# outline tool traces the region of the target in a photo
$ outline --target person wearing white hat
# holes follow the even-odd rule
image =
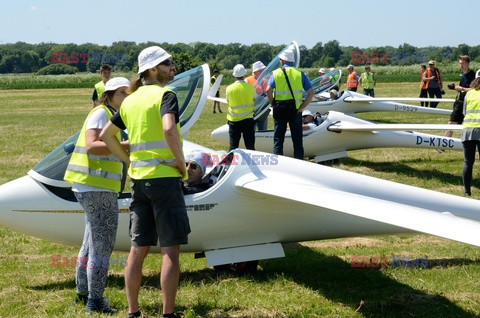
[[[354,66],[350,64],[350,65],[347,66],[348,75],[347,76],[347,90],[356,92],[357,90],[358,85],[359,77],[355,71],[354,68]]]
[[[187,244],[190,227],[181,185],[187,174],[178,114],[178,101],[175,92],[163,86],[173,79],[176,71],[172,56],[158,46],[150,46],[141,51],[138,60],[140,78],[133,82],[130,95],[124,100],[120,109],[102,131],[101,137],[116,156],[129,165],[128,173],[132,180],[132,201],[130,207],[130,225],[131,247],[125,272],[125,284],[130,317],[141,317],[138,300],[141,283],[143,261],[149,252],[151,246],[156,246],[159,242],[162,255],[161,275],[162,305],[163,317],[173,317],[180,270],[179,257],[180,245]],[[130,146],[128,154],[115,137],[121,129],[128,129]]]
[[[256,94],[260,94],[264,93],[267,87],[267,78],[263,77],[260,84],[257,80],[263,71],[267,67],[260,61],[256,61],[252,66],[252,75],[245,78],[245,82],[254,85]],[[268,126],[268,111],[261,118],[255,121],[256,129],[260,131],[267,130]]]
[[[323,76],[325,73],[325,68],[320,68],[318,72],[319,74],[319,76]]]
[[[182,188],[184,195],[192,194],[200,192],[207,190],[211,185],[207,182],[202,182],[202,178],[205,173],[208,166],[212,166],[212,159],[210,155],[199,149],[196,149],[187,154],[185,157],[188,174],[188,178],[184,182]]]
[[[83,243],[78,255],[79,260],[89,260],[76,267],[76,288],[77,296],[74,303],[85,303],[87,312],[93,311],[111,314],[115,313],[104,300],[103,295],[109,267],[101,267],[102,258],[108,259],[112,253],[117,231],[118,219],[118,211],[117,194],[121,192],[123,167],[121,161],[113,156],[107,146],[100,138],[100,132],[110,118],[117,112],[126,96],[130,82],[125,77],[115,77],[106,82],[104,91],[100,99],[101,104],[90,111],[81,130],[63,179],[72,184],[72,191],[85,212],[85,219],[86,223]],[[121,146],[128,150],[128,141],[121,141],[120,133],[116,137]],[[107,173],[97,173],[102,171]]]
[[[254,150],[255,138],[255,123],[253,117],[254,113],[255,91],[253,85],[245,82],[246,68],[241,64],[236,64],[233,70],[233,76],[237,79],[234,83],[228,86],[226,90],[226,96],[228,103],[227,117],[229,128],[229,132],[230,142],[229,151],[238,148],[240,140],[243,134],[244,141],[246,149]]]
[[[268,82],[268,86],[266,91],[269,102],[273,106],[274,128],[274,142],[273,153],[279,155],[283,155],[283,146],[288,123],[291,133],[294,150],[294,157],[303,161],[304,157],[302,126],[302,119],[301,114],[311,101],[314,95],[314,91],[311,83],[306,74],[294,66],[295,61],[294,52],[288,48],[279,55],[281,67],[274,71]],[[307,92],[306,100],[302,100],[303,91]]]
[[[435,97],[441,99],[442,95],[443,87],[441,75],[439,69],[435,67],[435,61],[431,60],[428,63],[428,67],[424,74],[423,79],[425,83],[425,88],[426,88],[430,98]],[[430,102],[430,108],[436,108],[439,102]]]
[[[308,130],[312,130],[316,128],[318,126],[316,122],[315,123],[315,118],[313,114],[310,110],[307,109],[302,112],[302,130],[304,131]]]

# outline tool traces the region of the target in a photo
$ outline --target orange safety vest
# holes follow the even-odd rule
[[[357,80],[355,80],[355,75],[357,74],[355,71],[353,72],[347,76],[347,87],[350,88],[355,88],[359,85],[358,84]]]
[[[439,86],[440,88],[441,78],[439,72],[437,68],[434,68],[438,82],[439,82]],[[429,67],[427,70],[427,76],[425,77],[431,77],[431,70]],[[426,81],[424,89],[427,89],[429,86],[429,82],[431,81]]]
[[[423,80],[424,74],[424,72],[420,71],[422,72],[420,72],[421,74],[420,89],[423,90],[427,89],[427,83]]]

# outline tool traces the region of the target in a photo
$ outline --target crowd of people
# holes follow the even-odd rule
[[[118,223],[117,194],[123,190],[127,169],[132,182],[132,201],[130,207],[130,228],[131,246],[125,270],[125,285],[129,311],[128,318],[146,317],[140,310],[138,298],[140,294],[143,262],[151,247],[160,243],[162,257],[161,284],[163,302],[162,317],[178,317],[174,309],[180,270],[179,255],[180,245],[187,244],[190,227],[183,196],[207,190],[211,185],[204,177],[212,162],[211,156],[199,149],[184,155],[180,130],[178,100],[175,92],[164,86],[175,77],[176,70],[172,56],[160,47],[152,46],[143,50],[138,56],[139,78],[131,82],[123,77],[111,77],[111,66],[103,65],[100,70],[101,80],[95,86],[92,96],[93,108],[86,117],[63,179],[72,183],[72,191],[85,212],[85,231],[78,257],[88,259],[87,266],[76,268],[76,291],[75,304],[83,303],[87,312],[115,313],[103,296],[109,267],[99,266],[100,260],[110,257],[115,241]],[[272,153],[282,155],[287,125],[291,133],[295,158],[304,160],[303,133],[315,129],[322,121],[320,114],[314,114],[307,108],[314,95],[312,85],[307,75],[295,66],[294,51],[284,50],[279,57],[281,66],[269,77],[258,80],[265,66],[260,60],[252,64],[252,75],[246,77],[248,71],[241,63],[232,68],[235,82],[226,87],[227,112],[230,140],[229,151],[238,148],[242,137],[247,149],[255,150],[255,129],[266,130],[268,123],[268,113],[263,120],[254,121],[254,103],[258,94],[265,94],[273,109],[274,141]],[[459,84],[449,84],[448,88],[458,92],[449,124],[463,124],[461,138],[464,149],[464,164],[462,175],[466,197],[471,195],[472,172],[476,152],[480,147],[480,69],[476,74],[469,68],[470,58],[462,55],[458,61],[462,74]],[[443,84],[440,72],[432,60],[421,68],[420,97],[443,97]],[[355,92],[360,84],[365,95],[375,97],[376,78],[369,65],[365,66],[365,72],[358,76],[353,65],[348,65],[347,90]],[[338,86],[329,90],[330,100],[338,99]],[[424,102],[422,106],[437,107],[436,102]],[[220,73],[215,69],[212,79],[212,86]],[[219,104],[214,104],[213,112],[222,112]],[[321,68],[318,76],[325,76],[325,69]],[[335,84],[337,78],[324,77]],[[128,131],[128,140],[122,133],[123,129]]]

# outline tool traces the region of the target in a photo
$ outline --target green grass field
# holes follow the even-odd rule
[[[286,258],[261,261],[257,273],[240,277],[226,273],[219,273],[208,267],[204,259],[194,259],[192,254],[181,254],[182,270],[176,308],[189,317],[472,317],[480,314],[480,252],[478,248],[426,235],[400,234],[385,236],[357,237],[286,245]],[[73,88],[69,89],[7,90],[0,91],[0,184],[22,176],[60,143],[80,128],[91,106],[91,88]],[[71,307],[75,291],[75,267],[52,267],[52,255],[76,256],[78,248],[42,240],[0,227],[0,317],[86,317],[83,306]],[[461,196],[463,189],[461,178],[463,155],[460,151],[440,153],[434,150],[404,149],[374,149],[349,152],[350,157],[341,160],[337,168]],[[148,255],[144,269],[144,278],[140,296],[141,308],[152,317],[159,316],[161,305],[158,276],[161,263],[159,255]],[[188,139],[216,149],[227,149],[210,137],[210,131],[226,122],[224,115],[211,113],[212,105],[208,101],[201,117],[189,133]],[[118,318],[126,316],[127,308],[122,268],[112,268],[105,293],[113,307],[119,310]],[[360,116],[368,119],[385,122],[446,123],[448,116],[417,115],[390,113],[371,113]],[[377,96],[418,96],[418,83],[380,83],[376,90]],[[392,268],[392,255],[428,258],[428,268]],[[352,267],[352,255],[388,258],[387,267]],[[480,198],[479,168],[476,163],[474,170],[473,198]],[[445,98],[454,98],[453,93],[447,91]],[[113,256],[125,256],[125,253],[115,252]],[[220,96],[225,96],[223,85]],[[450,103],[440,107],[451,108]]]

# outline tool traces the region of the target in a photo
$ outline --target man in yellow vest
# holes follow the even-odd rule
[[[111,66],[107,64],[103,64],[100,69],[100,74],[102,78],[102,80],[95,84],[94,89],[92,96],[92,108],[96,107],[98,104],[99,100],[102,96],[102,94],[105,90],[105,83],[110,79],[112,67]]]
[[[237,79],[234,83],[228,86],[226,90],[226,98],[228,102],[227,118],[229,127],[230,144],[229,151],[238,148],[241,136],[243,135],[245,145],[247,149],[254,150],[255,140],[255,123],[253,118],[255,97],[255,90],[253,85],[245,82],[244,79],[247,72],[245,68],[242,64],[237,64],[233,70],[233,76]]]
[[[369,65],[365,65],[365,72],[361,74],[361,75],[358,82],[363,86],[363,93],[368,96],[375,97],[374,94],[374,88],[376,85],[376,79],[373,73],[369,72],[371,70]]]
[[[463,126],[461,138],[464,151],[464,164],[462,173],[462,177],[466,196],[471,196],[471,187],[473,167],[475,160],[475,154],[478,148],[480,151],[480,79],[478,76],[470,85],[470,89],[465,96],[464,112],[465,116],[463,120]]]
[[[186,165],[183,153],[178,111],[179,107],[176,95],[173,91],[164,87],[167,83],[173,79],[176,71],[171,55],[157,45],[141,50],[138,60],[140,78],[133,82],[131,86],[132,93],[123,102],[119,112],[114,116],[101,133],[101,137],[116,156],[129,165],[128,173],[132,180],[132,201],[130,207],[130,226],[131,248],[125,273],[125,282],[130,318],[142,316],[139,309],[138,296],[141,284],[143,262],[151,247],[160,242],[162,258],[161,278],[160,282],[163,301],[163,317],[177,317],[174,311],[180,268],[179,260],[180,244],[187,244],[190,227],[181,185],[182,180],[186,178]],[[119,144],[114,135],[123,128],[128,128],[130,147],[129,155]]]
[[[283,155],[283,147],[287,125],[287,122],[290,128],[292,141],[294,149],[294,157],[303,161],[304,157],[302,123],[302,112],[309,104],[314,96],[314,92],[311,83],[306,74],[298,69],[294,65],[295,61],[294,52],[288,49],[282,52],[279,56],[281,67],[274,71],[268,82],[268,86],[266,91],[269,102],[273,106],[274,128],[274,143],[273,154]],[[307,93],[307,97],[303,101],[302,97],[304,89]]]
[[[213,72],[213,76],[211,77],[210,82],[211,86],[213,86],[217,79],[219,75],[219,73],[218,69],[215,69]],[[218,108],[219,113],[222,113],[222,111],[220,107],[220,102],[216,101],[213,101],[213,113],[216,113],[216,108]],[[220,94],[218,89],[214,97],[220,97]]]

